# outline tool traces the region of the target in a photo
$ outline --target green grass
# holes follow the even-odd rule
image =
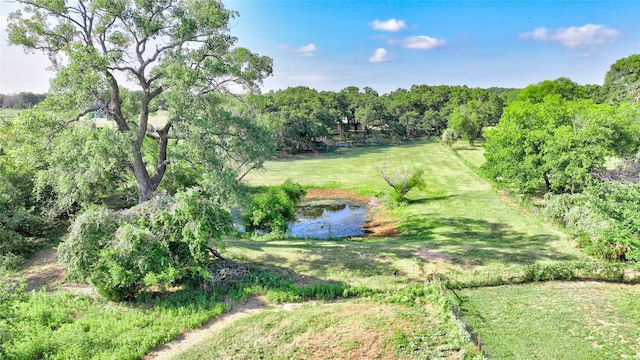
[[[76,295],[62,291],[51,293],[40,291],[28,293],[27,300],[18,305],[14,320],[18,335],[15,342],[8,348],[8,359],[139,359],[154,347],[175,337],[185,330],[199,326],[210,318],[219,315],[228,307],[216,296],[195,293],[187,294],[173,294],[157,302],[152,306],[109,302],[89,296]]]
[[[308,304],[287,310],[280,307],[258,313],[238,320],[222,330],[214,333],[182,354],[176,359],[304,359],[309,358],[320,359],[324,358],[353,359],[399,358],[410,359],[427,358],[425,354],[440,355],[445,358],[454,354],[457,348],[448,344],[453,341],[447,337],[447,328],[438,317],[434,316],[435,310],[429,305],[421,307],[357,300],[351,300],[334,303],[322,304]]]
[[[311,279],[345,281],[352,285],[361,285],[378,288],[403,284],[409,281],[422,281],[436,274],[463,274],[481,271],[510,271],[525,264],[583,260],[587,259],[567,236],[536,215],[525,211],[494,190],[447,147],[438,143],[416,142],[408,145],[373,148],[345,149],[330,154],[298,156],[266,163],[266,172],[252,175],[248,180],[255,185],[278,184],[288,179],[310,186],[345,189],[366,195],[383,197],[388,188],[376,169],[384,165],[390,170],[403,168],[424,167],[427,186],[423,191],[413,191],[408,194],[409,204],[391,209],[388,214],[396,219],[399,237],[393,238],[325,241],[303,240],[264,240],[230,239],[228,253],[235,257],[251,260],[266,265],[283,267]]]
[[[480,336],[484,350],[496,359],[630,359],[640,357],[640,307],[637,300],[640,295],[640,286],[595,282],[548,282],[513,286],[492,287],[458,291],[463,300],[464,321]]]
[[[485,162],[484,153],[484,148],[481,143],[477,142],[472,146],[466,141],[459,140],[451,147],[459,156],[471,166],[478,168]]]
[[[0,119],[5,118],[10,118],[17,117],[20,113],[22,110],[19,109],[3,108],[1,109],[0,110]]]

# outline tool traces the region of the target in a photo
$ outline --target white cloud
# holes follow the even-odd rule
[[[403,30],[407,27],[405,21],[403,20],[390,19],[386,21],[382,21],[377,19],[370,23],[369,22],[370,27],[375,30],[387,31],[392,32],[398,32]]]
[[[316,52],[319,50],[317,46],[313,43],[309,43],[309,44],[303,46],[297,47],[292,48],[291,46],[284,44],[280,44],[279,47],[281,49],[290,52],[292,52],[304,57],[308,57],[315,56]]]
[[[414,36],[408,37],[402,40],[401,44],[405,47],[410,49],[427,50],[431,50],[443,47],[446,45],[446,40],[442,39],[438,39],[423,35],[418,36]]]
[[[369,59],[369,62],[375,63],[388,61],[392,59],[391,55],[383,48],[378,48]]]
[[[537,28],[530,32],[520,34],[520,39],[548,42],[557,42],[566,48],[573,50],[582,49],[591,49],[611,42],[620,35],[619,31],[608,27],[604,25],[592,24],[587,24],[580,27],[559,28],[554,30],[543,27]]]
[[[315,44],[311,43],[307,45],[295,48],[294,51],[304,57],[309,57],[314,56],[318,49]]]

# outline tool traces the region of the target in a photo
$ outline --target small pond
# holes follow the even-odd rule
[[[323,239],[332,238],[355,237],[365,235],[364,226],[367,214],[367,208],[365,204],[360,203],[348,200],[316,200],[312,201],[300,203],[298,208],[297,215],[298,220],[294,223],[289,224],[290,237],[311,238]]]

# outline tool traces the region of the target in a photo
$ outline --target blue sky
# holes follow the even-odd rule
[[[232,23],[232,35],[238,37],[238,44],[274,59],[274,75],[264,81],[263,92],[301,85],[321,90],[337,91],[351,85],[362,87],[369,86],[382,93],[409,87],[414,84],[519,87],[564,76],[582,84],[602,84],[606,72],[616,60],[640,52],[640,1],[330,1],[288,1],[224,0],[226,6],[241,13]],[[25,90],[47,91],[46,58],[24,54],[20,49],[6,46],[4,33],[0,50],[0,92],[7,93]],[[0,23],[0,27],[10,9],[3,2]]]

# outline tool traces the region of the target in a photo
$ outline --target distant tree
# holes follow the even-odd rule
[[[457,139],[458,135],[456,131],[450,128],[446,128],[441,137],[441,141],[447,145],[452,146]]]
[[[537,103],[541,102],[549,95],[558,95],[565,100],[573,100],[586,98],[585,90],[583,87],[569,79],[564,77],[561,77],[555,80],[546,80],[534,85],[530,85],[521,90],[517,95],[517,99]]]
[[[371,88],[365,86],[364,92],[359,94],[357,98],[357,102],[358,106],[355,112],[355,121],[362,127],[363,133],[363,137],[366,139],[370,134],[372,129],[377,127],[379,128],[385,126],[386,114],[386,108],[383,101],[377,92]]]
[[[636,103],[640,102],[640,54],[636,54],[619,60],[614,63],[606,74],[602,89],[602,97],[605,101],[614,103],[627,102],[632,102]]]
[[[159,0],[155,1],[108,1],[88,0],[68,3],[64,1],[16,0],[24,8],[9,15],[7,30],[10,43],[45,52],[50,58],[56,75],[51,84],[50,95],[40,108],[47,111],[28,116],[26,120],[36,120],[30,126],[39,127],[50,141],[44,142],[47,148],[56,144],[54,138],[73,131],[79,136],[109,137],[100,141],[111,144],[104,155],[92,158],[90,147],[83,149],[90,152],[76,152],[77,146],[86,142],[69,138],[67,152],[69,156],[84,156],[93,161],[106,160],[105,170],[129,171],[135,179],[140,203],[150,199],[158,188],[169,166],[178,163],[188,163],[200,172],[233,172],[242,166],[253,168],[259,165],[265,156],[249,149],[253,138],[244,125],[249,124],[243,117],[222,107],[219,95],[228,91],[228,86],[239,85],[249,90],[256,90],[262,79],[272,73],[272,60],[235,46],[236,39],[229,35],[230,22],[238,13],[226,9],[220,0],[186,1]],[[105,111],[113,120],[115,129],[100,132],[78,131],[76,124],[94,109],[96,104],[104,104]],[[160,95],[165,95],[171,113],[165,123],[151,125],[149,115]],[[124,76],[141,96],[132,107],[127,106],[124,87],[120,81]]]
[[[275,137],[276,144],[279,150],[294,153],[302,150],[314,148],[314,143],[321,138],[331,136],[334,125],[341,121],[342,117],[334,102],[332,97],[319,94],[316,90],[301,86],[261,95],[249,96],[248,101],[261,113],[263,120],[269,124]]]
[[[448,122],[449,128],[456,132],[464,139],[468,141],[470,145],[474,145],[474,142],[478,135],[480,127],[478,118],[476,114],[468,110],[464,105],[460,107],[456,107],[450,116]]]

